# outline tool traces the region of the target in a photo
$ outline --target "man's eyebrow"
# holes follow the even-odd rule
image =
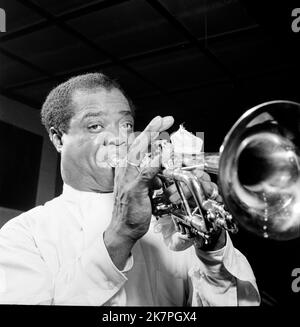
[[[99,117],[104,116],[107,114],[101,111],[97,111],[99,112],[88,112],[84,114],[81,120],[83,120],[87,118],[94,117]],[[131,110],[122,110],[124,111],[120,111],[119,114],[126,116],[133,116]]]
[[[125,115],[128,116],[133,116],[132,111],[130,110],[123,110],[125,111],[120,111],[119,113],[125,116]]]
[[[100,111],[101,112],[88,112],[84,114],[81,120],[83,120],[87,118],[94,117],[100,117],[104,115],[104,113]]]

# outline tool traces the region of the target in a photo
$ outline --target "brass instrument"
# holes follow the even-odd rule
[[[263,103],[249,110],[241,116],[231,129],[226,136],[218,154],[214,153],[204,154],[204,169],[209,173],[217,173],[221,194],[228,212],[223,206],[212,199],[205,199],[202,189],[196,178],[190,171],[194,167],[172,168],[164,169],[159,176],[163,182],[163,188],[159,191],[155,192],[153,198],[153,214],[162,219],[171,215],[176,222],[188,228],[191,233],[200,235],[208,242],[212,234],[219,229],[223,228],[232,232],[237,232],[236,222],[249,231],[265,238],[280,240],[287,240],[300,237],[300,189],[299,166],[300,132],[300,104],[294,102],[281,100]],[[181,204],[171,203],[165,193],[166,189],[170,183],[175,183],[181,199]],[[194,199],[195,206],[191,207],[183,191],[183,183],[187,186]]]

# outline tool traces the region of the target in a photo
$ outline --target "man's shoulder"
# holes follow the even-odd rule
[[[48,218],[50,216],[55,216],[55,214],[54,213],[58,211],[61,206],[62,208],[63,202],[61,196],[58,196],[53,199],[48,201],[42,205],[39,205],[29,210],[24,212],[17,216],[9,220],[2,228],[3,229],[7,228],[8,227],[19,226],[28,227],[31,225]]]

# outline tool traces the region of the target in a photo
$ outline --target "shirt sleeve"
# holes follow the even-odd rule
[[[209,251],[205,252],[197,249],[197,255],[194,255],[193,265],[188,273],[189,279],[190,294],[189,299],[189,304],[193,306],[240,306],[244,305],[251,306],[260,304],[260,297],[255,278],[251,267],[244,255],[234,247],[228,233],[226,233],[226,245],[221,249],[214,251]]]
[[[121,271],[114,265],[105,246],[103,237],[99,237],[93,245],[78,258],[76,262],[62,267],[55,279],[55,287],[54,304],[81,305],[90,305],[99,306],[105,304],[110,305],[116,301],[119,303],[122,302],[122,288],[127,280],[126,273],[133,267],[133,258],[131,254],[126,263],[125,268]]]
[[[57,274],[53,274],[47,264],[44,260],[36,244],[25,223],[19,219],[14,219],[6,224],[0,231],[0,303],[13,304],[42,304],[73,305],[102,305],[123,294],[119,291],[127,280],[126,276],[126,272],[132,268],[134,259],[130,256],[123,271],[119,271],[111,260],[103,241],[103,237],[99,237],[95,243],[72,263],[61,266]]]
[[[0,304],[51,304],[53,296],[53,278],[45,262],[41,256],[38,249],[35,245],[33,238],[28,232],[26,227],[16,218],[4,225],[0,231]]]

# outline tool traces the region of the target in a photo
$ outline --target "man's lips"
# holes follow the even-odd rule
[[[97,165],[104,167],[108,165],[112,168],[116,167],[117,166],[126,159],[127,153],[127,147],[125,142],[121,143],[123,144],[117,145],[110,145],[103,147],[102,147],[97,151],[96,158]]]

